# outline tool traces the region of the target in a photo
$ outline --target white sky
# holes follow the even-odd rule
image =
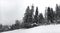
[[[5,24],[10,24],[14,23],[16,19],[20,20],[20,18],[21,20],[24,15],[24,11],[25,12],[27,6],[28,6],[29,4],[30,8],[33,3],[36,9],[36,6],[38,6],[39,12],[40,14],[42,11],[43,15],[45,11],[45,8],[49,6],[53,8],[55,8],[56,4],[59,4],[60,2],[59,0],[0,0],[0,23]]]

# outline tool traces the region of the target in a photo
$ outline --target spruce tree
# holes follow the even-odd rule
[[[36,10],[34,18],[34,23],[38,23],[38,7],[36,7]]]
[[[25,23],[33,23],[33,18],[34,6],[32,4],[31,11],[29,7],[30,6],[28,6],[24,15],[24,18],[23,19]]]
[[[39,23],[42,24],[44,20],[43,21],[44,18],[42,13],[40,13],[38,19],[39,19]]]
[[[47,12],[47,19],[49,24],[51,19],[51,17],[50,19],[51,15],[50,10],[51,12],[50,7],[48,7]]]
[[[15,24],[15,28],[18,29],[20,28],[20,21],[18,20],[16,20]]]
[[[30,9],[29,6],[28,6],[24,15],[23,21],[24,23],[28,23],[28,18]]]
[[[32,4],[31,9],[29,15],[29,22],[32,23],[33,23],[33,18],[34,6]]]
[[[51,9],[51,18],[50,16],[51,20],[51,23],[54,23],[53,19],[54,21],[54,13],[52,7]]]
[[[50,24],[52,22],[53,24],[54,16],[53,9],[49,7],[48,6],[47,13],[47,19]]]

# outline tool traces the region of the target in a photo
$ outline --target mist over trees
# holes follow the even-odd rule
[[[60,21],[60,5],[59,7],[57,3],[56,5],[56,9],[55,7],[56,10],[54,12],[53,8],[49,7],[47,7],[46,11],[45,9],[46,13],[45,11],[45,18],[41,12],[40,14],[37,6],[35,11],[34,9],[34,6],[32,4],[31,8],[31,10],[28,6],[26,11],[28,12],[25,12],[24,16],[25,15],[23,19],[24,23],[26,22],[24,21],[29,21],[25,23],[29,23],[33,24],[31,23],[39,25],[40,24],[55,24],[60,22],[59,19]],[[35,12],[35,16],[33,13]],[[28,15],[27,16],[27,14],[28,14]],[[30,16],[30,14],[31,14],[31,15]]]
[[[12,30],[26,28],[24,29],[29,28],[30,28],[42,25],[46,25],[55,24],[60,24],[60,7],[57,3],[56,6],[55,10],[56,9],[54,12],[53,8],[49,7],[46,8],[45,12],[45,16],[44,18],[43,13],[39,13],[39,7],[35,7],[37,8],[34,10],[34,6],[32,5],[30,10],[30,8],[28,5],[25,11],[23,19],[22,19],[22,23],[20,23],[21,21],[17,20],[15,20],[15,24],[9,25],[11,26],[5,25],[0,24],[0,32]]]

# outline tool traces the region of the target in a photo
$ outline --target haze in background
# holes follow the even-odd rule
[[[45,8],[49,6],[53,8],[54,8],[55,11],[55,7],[57,3],[58,5],[60,2],[59,0],[0,0],[0,23],[2,23],[4,25],[9,24],[10,25],[15,23],[15,20],[21,20],[23,18],[24,14],[25,11],[28,5],[31,7],[32,5],[33,4],[36,9],[36,5],[37,7],[38,5],[39,13],[43,13],[44,16]],[[35,9],[34,8],[34,10],[35,10]]]

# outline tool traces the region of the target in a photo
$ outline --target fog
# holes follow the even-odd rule
[[[28,5],[31,7],[32,5],[33,4],[36,9],[36,5],[37,7],[38,5],[39,13],[43,13],[44,16],[45,8],[49,6],[53,8],[54,8],[55,11],[55,7],[57,3],[58,5],[60,2],[59,0],[0,0],[0,23],[5,24],[3,25],[10,24],[8,25],[15,23],[15,20],[21,20],[23,18],[24,14],[25,11]],[[34,10],[35,10],[35,9],[34,8]]]

